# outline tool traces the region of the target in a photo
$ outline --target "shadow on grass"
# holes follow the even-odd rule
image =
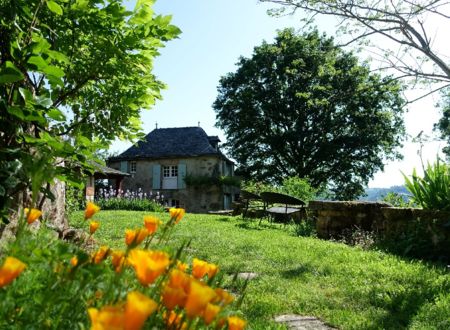
[[[308,273],[310,274],[314,271],[312,267],[310,265],[306,264],[302,264],[297,267],[283,271],[281,272],[281,276],[282,276],[287,279],[300,278],[305,278]]]
[[[427,304],[434,301],[440,294],[440,291],[431,285],[427,285],[424,281],[423,283],[418,284],[417,288],[406,290],[400,293],[399,292],[393,293],[376,289],[372,289],[367,298],[370,304],[378,308],[382,308],[387,312],[382,315],[378,316],[375,322],[378,326],[387,329],[394,329],[409,328],[414,318],[422,307]]]
[[[263,229],[263,228],[259,227],[257,222],[254,222],[250,220],[243,220],[243,221],[237,224],[236,223],[236,227],[243,229],[250,230],[257,230],[259,231]]]

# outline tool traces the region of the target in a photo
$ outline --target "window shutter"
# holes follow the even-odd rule
[[[126,161],[121,161],[120,164],[120,171],[126,173],[128,173],[128,162]]]
[[[178,182],[177,185],[178,189],[185,189],[186,187],[186,185],[184,179],[186,176],[186,165],[187,164],[182,163],[178,164],[178,179],[177,177]]]
[[[161,189],[161,165],[157,164],[154,164],[152,167],[152,189]]]

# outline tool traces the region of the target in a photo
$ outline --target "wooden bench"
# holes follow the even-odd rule
[[[279,193],[271,192],[261,192],[261,197],[264,203],[265,212],[269,217],[269,219],[279,221],[284,223],[288,223],[292,219],[300,219],[305,213],[305,202],[295,197]]]

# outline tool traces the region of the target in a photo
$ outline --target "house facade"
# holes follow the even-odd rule
[[[162,198],[165,205],[170,206],[184,207],[189,212],[205,212],[213,210],[230,209],[236,195],[240,190],[236,187],[225,183],[218,178],[234,178],[234,163],[225,156],[219,149],[219,138],[215,136],[208,136],[201,127],[183,127],[181,128],[167,128],[155,129],[146,136],[145,141],[141,141],[118,156],[109,159],[107,166],[131,174],[122,180],[122,189],[136,191],[140,189],[145,192],[150,192],[154,195],[158,194]]]

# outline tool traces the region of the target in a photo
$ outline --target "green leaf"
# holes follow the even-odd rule
[[[44,96],[38,96],[40,97],[36,97],[36,103],[46,108],[48,108],[53,104],[52,100],[48,97]]]
[[[28,61],[28,63],[32,65],[39,71],[44,71],[44,69],[48,67],[48,63],[40,56],[31,56]]]
[[[63,121],[67,118],[65,116],[59,109],[53,108],[47,114],[50,118],[55,120],[58,121]]]
[[[43,72],[56,78],[60,78],[64,76],[65,75],[64,71],[60,68],[55,66],[47,66],[43,71]]]
[[[49,9],[51,11],[58,15],[62,15],[63,13],[63,11],[60,5],[53,1],[49,0],[48,2],[47,0],[47,6]]]
[[[6,61],[0,70],[0,84],[13,83],[24,79],[24,75],[21,72],[12,62],[8,61]]]

